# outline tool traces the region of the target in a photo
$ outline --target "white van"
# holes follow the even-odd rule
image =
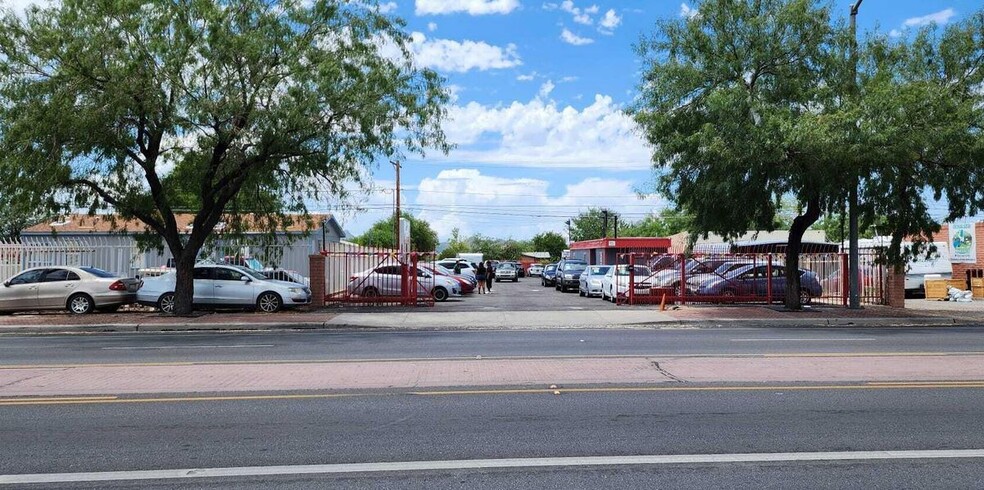
[[[905,282],[905,289],[907,294],[925,295],[925,278],[928,274],[939,278],[948,279],[952,277],[952,267],[949,257],[949,244],[945,242],[931,242],[936,248],[935,253],[930,254],[930,258],[927,259],[925,251],[910,259],[906,269]],[[902,246],[911,246],[911,242],[904,242]]]

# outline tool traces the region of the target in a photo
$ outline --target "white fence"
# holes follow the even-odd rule
[[[24,237],[12,240],[0,240],[0,281],[5,281],[25,269],[35,267],[62,266],[82,266],[95,267],[123,276],[134,276],[141,268],[166,266],[171,255],[167,250],[162,255],[154,251],[141,252],[131,237],[121,236],[74,237],[58,236],[54,237]],[[309,255],[319,251],[319,243],[310,240],[300,239],[292,243],[282,243],[261,251],[237,246],[219,244],[201,257],[220,262],[225,256],[248,255],[259,257],[275,257],[263,265],[271,267],[293,270],[305,276],[309,274]]]

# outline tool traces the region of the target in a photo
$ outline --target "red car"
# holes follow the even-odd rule
[[[438,266],[434,268],[428,265],[421,265],[421,267],[437,275],[446,276],[457,281],[459,283],[462,294],[469,294],[474,292],[476,288],[476,284],[474,284],[466,277],[459,276],[452,273],[442,266]]]

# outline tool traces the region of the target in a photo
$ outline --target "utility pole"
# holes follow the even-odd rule
[[[571,219],[567,219],[566,222],[568,234],[568,243],[572,243],[571,227],[571,223],[572,225]]]
[[[395,232],[395,249],[399,250],[401,244],[400,227],[401,208],[400,197],[401,190],[400,177],[401,164],[397,161],[392,161],[392,163],[395,168],[396,175],[395,206],[395,216],[394,220]]]
[[[607,210],[602,210],[603,218],[603,238],[607,238],[609,236],[607,235],[608,229],[608,221],[609,211]]]
[[[859,259],[858,240],[859,231],[858,216],[858,190],[860,183],[860,176],[856,174],[853,180],[849,195],[849,309],[860,309]],[[858,61],[857,46],[857,36],[856,17],[863,0],[857,0],[850,10],[850,27],[852,39],[851,51],[852,69],[852,86],[854,90],[854,95],[858,96],[857,77],[857,65]]]
[[[614,238],[617,239],[618,237],[618,216],[619,215],[615,214],[613,215],[614,221]]]

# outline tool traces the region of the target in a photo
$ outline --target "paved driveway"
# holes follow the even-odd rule
[[[460,298],[453,298],[443,303],[437,303],[436,307],[438,311],[554,311],[609,310],[631,308],[627,306],[616,306],[610,302],[604,301],[597,297],[591,298],[580,297],[576,291],[564,293],[555,290],[552,286],[546,287],[541,286],[539,277],[521,278],[516,282],[493,282],[492,294],[470,294]],[[637,309],[654,307],[637,305],[630,307]]]

